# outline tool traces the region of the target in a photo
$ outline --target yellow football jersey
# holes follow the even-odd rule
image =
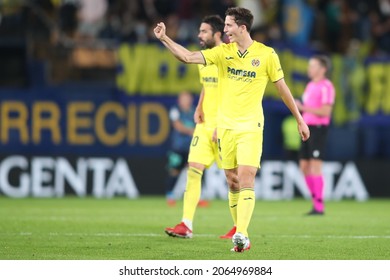
[[[204,90],[203,109],[205,120],[204,125],[209,128],[217,128],[217,120],[218,98],[218,70],[216,65],[198,65],[200,81],[203,86]]]
[[[262,100],[266,86],[269,80],[276,82],[284,77],[278,56],[273,49],[261,43],[254,41],[252,45],[243,53],[238,50],[236,43],[225,44],[209,49],[201,51],[205,59],[207,65],[215,64],[218,68],[219,88],[221,96],[217,119],[218,127],[232,129],[253,131],[263,128],[264,120],[262,104]]]

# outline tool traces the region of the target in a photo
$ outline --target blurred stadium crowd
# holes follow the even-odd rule
[[[249,8],[254,14],[255,18],[252,32],[261,37],[263,41],[278,40],[295,44],[309,44],[326,51],[341,53],[346,53],[352,44],[361,43],[369,43],[370,47],[367,51],[372,55],[381,55],[390,53],[390,0],[384,0],[136,0],[132,1],[122,0],[0,0],[0,38],[27,38],[53,43],[85,43],[89,40],[98,40],[104,43],[127,41],[145,42],[151,39],[151,29],[157,21],[164,20],[167,24],[170,35],[176,39],[184,41],[193,41],[196,37],[199,22],[202,17],[208,14],[218,14],[224,17],[224,13],[227,7],[236,5]],[[285,5],[294,5],[297,10],[296,15],[302,15],[306,18],[299,27],[299,38],[289,36],[292,26],[290,21],[294,19],[294,9],[286,12]]]

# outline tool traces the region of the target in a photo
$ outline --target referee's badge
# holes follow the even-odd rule
[[[253,65],[251,66],[258,67],[260,64],[260,60],[258,59],[253,59],[251,63]]]

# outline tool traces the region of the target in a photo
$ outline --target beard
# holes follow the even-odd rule
[[[215,45],[215,40],[211,39],[212,40],[205,40],[207,41],[201,40],[200,39],[200,44],[202,48],[206,49],[213,48]]]

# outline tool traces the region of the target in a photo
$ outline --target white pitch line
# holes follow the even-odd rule
[[[390,239],[390,235],[251,235],[252,237],[263,238],[293,238],[310,239],[314,238],[339,239]],[[95,233],[83,233],[51,232],[47,235],[54,236],[85,236],[108,237],[161,237],[166,235],[162,233],[119,233],[111,232],[103,233],[105,232]],[[217,237],[217,235],[211,234],[194,234],[194,237],[208,238],[213,237]],[[30,232],[20,232],[19,235],[26,236],[30,236],[35,234]],[[11,233],[6,235],[13,235]],[[39,235],[43,235],[40,232]],[[1,235],[5,234],[0,234]]]
[[[389,239],[390,237],[390,235],[370,235],[352,236],[346,235],[342,236],[336,235],[271,235],[266,237],[273,237],[273,236],[281,238],[304,238],[302,239],[309,238],[319,238],[338,239],[382,239],[380,238]]]

